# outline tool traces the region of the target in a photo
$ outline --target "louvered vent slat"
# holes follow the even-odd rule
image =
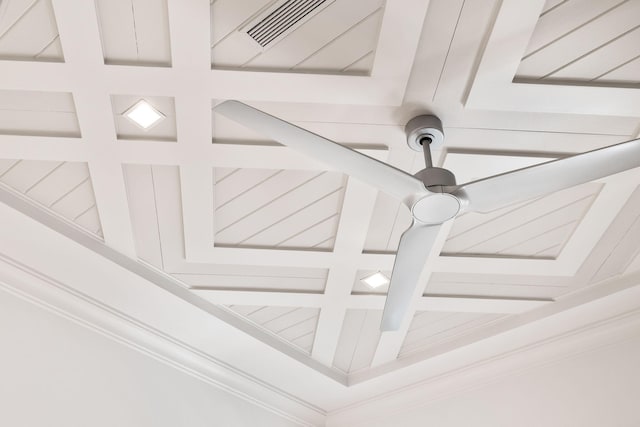
[[[260,46],[265,47],[294,26],[297,23],[329,0],[288,0],[248,30],[247,34],[255,40]]]

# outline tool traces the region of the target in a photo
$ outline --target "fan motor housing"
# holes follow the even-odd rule
[[[425,186],[428,189],[433,192],[442,192],[442,189],[436,187],[455,186],[456,182],[454,174],[450,171],[446,169],[435,167],[429,167],[420,171],[414,175],[417,178],[422,181]]]

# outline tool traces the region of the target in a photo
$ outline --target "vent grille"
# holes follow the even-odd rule
[[[294,26],[297,23],[328,1],[326,0],[288,0],[248,30],[247,34],[257,42],[260,46],[265,47]]]

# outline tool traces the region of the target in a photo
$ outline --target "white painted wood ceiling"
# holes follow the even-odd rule
[[[4,0],[0,5],[0,182],[4,190],[24,196],[52,215],[61,216],[96,239],[173,277],[195,295],[221,306],[252,328],[286,344],[291,356],[303,361],[313,359],[345,375],[408,358],[417,361],[482,338],[492,326],[509,324],[515,317],[640,266],[640,171],[634,170],[486,214],[465,214],[443,229],[440,252],[427,264],[421,280],[425,293],[412,302],[413,315],[400,332],[381,335],[378,329],[386,288],[371,290],[359,280],[377,270],[389,274],[400,235],[411,220],[405,207],[390,197],[212,113],[212,106],[224,99],[238,99],[412,173],[421,169],[422,158],[405,145],[403,126],[414,114],[437,113],[444,122],[447,148],[435,157],[462,182],[635,138],[640,130],[640,0],[535,0],[520,8],[517,1],[486,0],[330,1],[264,49],[246,34],[247,28],[284,2],[267,0],[103,0],[79,3],[72,0]],[[148,132],[132,124],[122,113],[143,98],[167,117]]]

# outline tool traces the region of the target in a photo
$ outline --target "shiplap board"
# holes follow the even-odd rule
[[[331,249],[335,238],[344,194],[345,180],[344,175],[333,172],[289,170],[243,169],[231,171],[225,169],[215,168],[214,173],[215,184],[214,189],[215,211],[214,217],[216,245],[259,247],[304,248]]]
[[[595,81],[605,83],[611,81],[626,82],[613,73],[639,58],[640,52],[640,26],[636,18],[640,13],[640,0],[606,0],[600,1],[572,0],[563,3],[542,15],[537,24],[517,73],[517,78],[584,82]],[[638,79],[634,76],[629,76],[630,80],[625,83],[635,83]]]
[[[279,39],[263,48],[247,35],[244,30],[247,25],[273,9],[278,3],[261,0],[247,0],[237,1],[221,0],[213,3],[211,7],[212,30],[211,35],[211,57],[213,67],[228,67],[252,69],[265,69],[339,73],[344,72],[363,74],[369,73],[372,62],[372,58],[376,48],[383,10],[383,0],[368,0],[356,3],[345,0],[336,0]]]
[[[468,213],[457,218],[452,235],[455,236],[466,230],[479,233],[489,231],[495,233],[493,241],[485,234],[482,240],[457,244],[455,240],[448,242],[443,252],[447,254],[461,254],[466,253],[507,256],[556,257],[570,236],[596,195],[600,187],[596,183],[592,186],[566,190],[546,199],[537,200],[530,205],[526,203],[515,207],[511,206],[488,214]],[[467,182],[544,162],[554,158],[531,155],[514,155],[474,152],[447,152],[442,165],[455,173],[458,182]],[[380,193],[377,199],[365,246],[365,252],[395,252],[402,234],[411,225],[411,216],[407,207],[386,194]],[[477,231],[473,230],[482,224],[482,218],[489,220],[494,219],[504,225],[501,218],[511,211],[511,232],[505,234],[509,227],[498,230],[493,228],[493,224],[489,224],[483,229]],[[533,219],[546,214],[552,216],[538,223],[528,223]],[[557,213],[556,209],[567,205],[564,211]],[[458,138],[459,130],[454,130],[453,138]],[[527,228],[517,229],[518,225]],[[536,209],[547,210],[542,213]],[[529,215],[521,216],[526,211]],[[490,132],[496,137],[496,132]]]
[[[52,5],[51,0],[4,0],[4,4],[0,8],[0,58],[36,61],[63,61],[63,53],[58,35],[58,31]]]
[[[604,47],[596,50],[583,58],[568,65],[550,76],[552,79],[579,80],[605,82],[611,80],[611,73],[616,71],[620,67],[632,62],[640,57],[640,28],[622,35]],[[632,78],[631,82],[633,82],[639,78]]]
[[[640,185],[631,196],[626,204],[621,211],[612,227],[620,225],[620,229],[616,231],[618,238],[617,242],[614,247],[598,267],[595,273],[589,282],[595,283],[624,273],[637,254],[640,253],[640,219]]]
[[[541,13],[541,15],[543,15],[558,7],[564,3],[569,0],[546,0],[545,4]]]
[[[396,253],[400,238],[403,232],[410,227],[412,220],[411,214],[408,208],[396,199],[384,193],[379,192],[377,197],[364,248],[365,252],[377,252]]]
[[[559,255],[562,249],[602,188],[601,184],[589,183],[552,194],[532,201],[502,208],[486,214],[470,212],[458,217],[443,249],[443,254],[450,255],[466,254],[471,255],[555,258]]]
[[[48,92],[0,90],[0,133],[20,135],[38,135],[59,136],[80,137],[80,132],[72,94],[60,92]]]
[[[369,367],[373,359],[380,336],[380,325],[382,317],[382,310],[347,310],[345,315],[333,364],[337,368],[346,373],[357,371]]]
[[[400,358],[409,354],[426,349],[444,341],[457,338],[465,334],[471,333],[479,328],[505,316],[498,314],[458,313],[443,313],[423,311],[415,314],[399,353]]]
[[[245,0],[241,1],[233,0],[216,0],[211,3],[210,11],[211,31],[211,36],[210,43],[212,48],[224,38],[228,36],[242,26],[253,16],[254,16],[274,2],[273,0],[259,0],[249,1]]]
[[[631,60],[628,62],[621,65],[617,68],[611,70],[597,79],[600,81],[605,80],[611,83],[624,83],[639,84],[640,82],[640,61],[640,57]]]
[[[370,70],[383,14],[383,9],[379,8],[321,48],[294,66],[293,70],[322,72],[341,71],[347,71],[352,73],[365,74]]]
[[[125,95],[112,95],[111,99],[117,135],[118,139],[163,141],[176,141],[177,137],[174,99],[169,97]],[[148,129],[144,129],[134,123],[123,114],[140,100],[144,100],[165,116],[165,117]]]
[[[132,64],[166,66],[171,65],[171,49],[169,39],[169,29],[167,5],[166,0],[98,0],[96,4],[105,62],[111,64]]]
[[[182,216],[182,206],[179,168],[175,166],[143,165],[127,165],[124,167],[127,191],[129,196],[134,240],[138,256],[156,266],[161,266],[166,272],[171,273],[175,272],[166,260],[184,259],[184,236]],[[189,272],[196,273],[201,272],[197,267]],[[137,194],[145,194],[137,200]],[[203,264],[194,264],[195,267]]]
[[[319,309],[314,308],[296,307],[251,306],[232,305],[230,309],[259,326],[264,328],[277,335],[284,340],[308,353],[312,352],[311,351],[319,314]]]
[[[0,162],[0,183],[5,185],[23,194],[36,202],[98,236],[102,236],[101,226],[98,213],[96,208],[95,197],[86,163],[74,162],[63,162],[3,159]]]
[[[179,179],[177,168],[168,166],[124,165],[124,172],[131,212],[137,254],[143,260],[159,268],[163,268],[163,252],[181,250],[175,247],[181,242],[182,229],[177,230],[173,222],[161,227],[161,219],[170,213],[168,207],[177,208],[176,218],[180,216],[179,195]],[[206,265],[206,271],[173,272],[175,277],[187,285],[199,289],[262,290],[266,291],[283,290],[311,292],[323,292],[328,274],[327,269],[316,269],[289,267],[263,267],[247,265]],[[220,177],[233,176],[229,170],[219,169]],[[170,230],[176,233],[173,237],[160,230]]]
[[[546,4],[538,21],[534,32],[531,37],[525,53],[525,57],[530,55],[535,52],[559,39],[592,20],[597,19],[599,15],[607,12],[613,7],[619,6],[622,0],[602,0],[595,2],[591,0],[571,0],[560,3],[556,1],[550,0]]]

